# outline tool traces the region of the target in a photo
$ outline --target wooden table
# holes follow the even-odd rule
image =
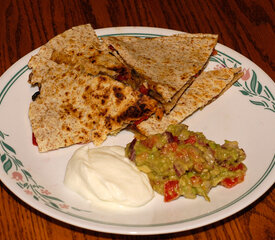
[[[99,28],[119,26],[143,26],[168,28],[193,33],[199,32],[219,34],[219,42],[237,51],[250,59],[266,72],[271,78],[275,80],[274,63],[275,56],[274,47],[274,24],[275,20],[274,1],[264,0],[260,1],[256,0],[213,0],[209,1],[189,0],[184,1],[152,0],[127,1],[95,0],[86,1],[74,0],[45,0],[41,1],[35,0],[2,0],[0,10],[0,75],[14,63],[29,52],[45,43],[54,36],[73,26],[90,22],[94,28]],[[1,183],[0,188],[1,193],[0,210],[0,239],[44,239],[79,239],[143,239],[143,236],[127,236],[108,234],[85,230],[55,220],[33,209],[19,199]],[[273,187],[258,200],[240,212],[222,221],[194,230],[172,234],[146,237],[146,239],[266,239],[275,239],[275,230],[274,203],[275,191]]]

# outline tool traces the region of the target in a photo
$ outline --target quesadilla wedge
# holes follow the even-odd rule
[[[92,75],[103,74],[111,76],[115,78],[123,73],[125,74],[127,70],[126,66],[113,55],[108,48],[104,43],[100,42],[96,34],[90,24],[87,24],[74,27],[56,36],[50,40],[44,45],[40,49],[37,55],[53,61],[59,64],[63,63],[82,71]]]
[[[115,134],[130,123],[139,119],[144,116],[148,116],[153,113],[156,105],[156,101],[124,84],[106,75],[101,75],[93,76],[64,64],[58,64],[55,62],[39,56],[32,56],[28,66],[36,68],[30,79],[30,84],[40,86],[40,93],[36,99],[30,103],[29,110],[29,117],[34,135],[40,152],[45,152],[78,143],[87,143],[91,141],[96,145],[100,145],[106,138],[108,134]]]
[[[158,120],[155,114],[148,119],[139,123],[136,127],[140,133],[146,136],[150,135],[164,132],[167,127],[171,124],[177,124],[181,122],[196,111],[204,107],[213,101],[221,95],[235,82],[243,75],[240,68],[225,68],[217,70],[203,72],[196,78],[192,84],[183,94],[180,98],[177,104],[174,108],[170,113],[163,116],[161,120]]]
[[[189,86],[192,82],[194,76],[198,74],[204,67],[208,61],[215,46],[216,45],[218,36],[211,34],[178,34],[176,35],[152,38],[143,38],[127,36],[111,37],[106,37],[102,40],[113,49],[116,54],[132,69],[133,69],[137,76],[138,85],[143,84],[150,89],[149,93],[155,98],[162,103],[166,112],[169,112],[174,106],[181,95]]]

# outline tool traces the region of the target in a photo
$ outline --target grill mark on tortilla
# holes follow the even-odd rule
[[[135,88],[142,83],[146,82],[151,91],[153,97],[154,97],[164,105],[166,112],[170,111],[176,103],[181,94],[177,94],[180,90],[182,94],[192,79],[205,65],[208,61],[217,42],[217,35],[205,34],[178,34],[170,36],[145,39],[130,36],[108,37],[103,38],[103,41],[114,49],[113,53],[117,55],[132,69],[134,69],[136,73],[134,77],[137,82],[133,84]]]

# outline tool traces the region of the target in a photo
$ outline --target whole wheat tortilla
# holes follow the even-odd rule
[[[151,38],[142,38],[129,36],[109,37],[102,38],[104,42],[116,50],[118,54],[130,68],[134,69],[136,73],[141,77],[137,79],[141,79],[145,82],[154,98],[158,99],[164,106],[166,112],[169,112],[174,106],[181,95],[191,83],[193,79],[193,77],[201,71],[207,63],[216,44],[218,36],[211,34],[178,34],[170,36]],[[143,82],[138,83],[143,85]]]
[[[29,82],[33,85],[40,84],[40,95],[30,104],[29,111],[29,117],[34,135],[40,152],[52,150],[78,143],[87,143],[91,141],[96,145],[101,144],[106,138],[108,134],[114,134],[126,126],[131,122],[141,118],[140,117],[152,114],[155,108],[156,101],[121,83],[106,75],[101,75],[93,76],[64,64],[58,64],[55,62],[39,56],[33,56],[29,64],[34,67],[33,75]]]
[[[137,128],[142,134],[147,136],[150,135],[164,132],[170,124],[178,124],[191,115],[197,110],[202,108],[208,104],[213,101],[219,96],[225,92],[229,87],[243,75],[240,68],[235,68],[233,69],[227,68],[216,70],[203,72],[196,78],[192,84],[184,93],[180,98],[177,104],[172,111],[168,114],[164,115],[162,119],[158,121],[157,116],[153,115],[148,119],[144,121],[137,125]]]
[[[108,48],[104,43],[100,42],[96,34],[90,24],[86,24],[84,25],[76,26],[56,36],[50,40],[44,45],[40,49],[37,55],[53,61],[59,64],[63,63],[71,66],[81,71],[94,75],[101,74],[106,74],[113,77],[117,76],[122,72],[126,71],[126,66],[113,55]]]

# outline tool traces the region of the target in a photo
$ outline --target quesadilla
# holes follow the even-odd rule
[[[90,24],[87,24],[74,27],[56,36],[50,40],[44,45],[40,49],[37,55],[53,61],[59,64],[63,63],[75,68],[83,72],[93,75],[101,74],[105,74],[111,76],[115,78],[122,74],[122,73],[126,74],[127,70],[126,66],[113,55],[108,48],[104,43],[100,42],[96,34]]]
[[[196,111],[202,108],[208,104],[213,101],[222,94],[235,82],[243,75],[240,68],[235,68],[233,69],[227,68],[217,70],[202,72],[199,77],[196,78],[192,84],[184,93],[180,98],[177,104],[174,108],[170,113],[163,116],[161,120],[157,119],[156,115],[151,116],[150,118],[138,124],[136,127],[140,133],[147,136],[150,135],[164,132],[167,127],[171,124],[177,124],[181,122]]]
[[[52,150],[78,143],[87,143],[91,141],[96,145],[100,145],[106,138],[108,134],[115,134],[133,121],[137,120],[144,116],[148,116],[153,113],[156,105],[156,101],[124,84],[106,75],[101,74],[94,76],[78,70],[66,64],[58,64],[51,60],[38,56],[32,56],[28,66],[34,69],[32,76],[29,80],[30,84],[40,86],[40,93],[36,99],[30,104],[29,111],[29,117],[34,135],[40,152]]]
[[[170,36],[151,38],[143,38],[127,36],[111,37],[106,37],[102,39],[113,51],[116,54],[134,71],[137,81],[136,85],[143,84],[150,89],[149,93],[155,98],[162,103],[166,112],[169,112],[174,106],[179,98],[192,82],[195,75],[197,75],[204,67],[208,61],[216,45],[218,36],[210,34],[178,34]]]

